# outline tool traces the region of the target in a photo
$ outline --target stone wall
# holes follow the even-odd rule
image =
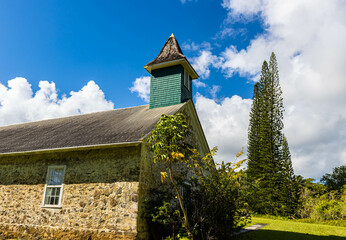
[[[141,147],[133,147],[80,151],[10,156],[6,157],[0,157],[0,238],[49,239],[134,239],[137,234],[137,227],[139,180],[139,174]],[[62,202],[62,209],[45,208],[41,207],[43,198],[47,169],[51,165],[65,165],[66,169]]]

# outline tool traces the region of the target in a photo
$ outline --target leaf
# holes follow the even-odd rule
[[[242,151],[240,151],[236,154],[236,158],[240,157],[243,153],[243,149],[240,150]]]
[[[161,176],[161,181],[163,184],[164,181],[168,176],[167,172],[160,172]]]

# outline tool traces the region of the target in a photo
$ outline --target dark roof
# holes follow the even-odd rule
[[[173,34],[168,38],[168,39],[161,50],[157,57],[146,65],[147,66],[164,62],[180,59],[186,59],[176,39]]]
[[[122,143],[128,143],[138,141],[150,133],[156,123],[163,113],[169,115],[176,113],[184,104],[180,104],[171,106],[159,108],[149,109],[149,105],[113,110],[93,113],[61,118],[18,124],[0,127],[0,153],[9,153],[33,151],[88,146]]]

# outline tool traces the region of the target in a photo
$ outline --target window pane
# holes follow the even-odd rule
[[[60,188],[56,188],[56,192],[55,195],[58,196],[60,195]]]
[[[186,71],[184,69],[184,84],[187,88],[188,86],[188,75]]]
[[[49,172],[49,178],[48,185],[62,185],[63,181],[64,168],[51,168]]]
[[[49,202],[50,197],[46,195],[44,204],[48,204]]]
[[[46,191],[46,196],[48,196],[52,195],[52,188],[47,188]]]
[[[44,204],[47,205],[58,205],[60,197],[61,189],[60,187],[47,187],[46,192],[45,200]]]
[[[192,88],[192,81],[190,77],[189,76],[189,81],[188,79],[189,82],[189,86],[188,88],[191,92]]]

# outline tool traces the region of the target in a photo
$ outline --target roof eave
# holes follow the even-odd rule
[[[0,153],[0,157],[5,156],[19,155],[32,154],[38,154],[56,152],[76,151],[76,150],[80,151],[81,150],[100,149],[107,148],[122,147],[137,146],[142,143],[142,139],[138,141],[129,142],[125,142],[106,144],[101,144],[93,145],[79,146],[67,147],[59,148],[45,149],[33,150],[16,152]]]
[[[155,64],[143,66],[151,75],[151,71],[157,69],[178,65],[182,65],[184,68],[189,74],[193,80],[199,78],[199,76],[190,63],[184,58],[180,58],[182,59],[178,59],[170,61],[163,62]]]

